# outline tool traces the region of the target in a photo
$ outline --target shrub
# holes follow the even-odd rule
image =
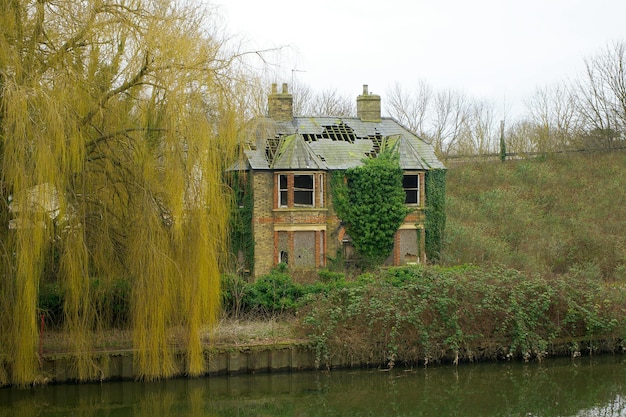
[[[599,280],[588,279],[590,274],[598,273],[592,268],[574,270],[568,275],[547,279],[537,274],[529,274],[506,268],[463,266],[451,268],[413,267],[391,268],[376,278],[370,275],[336,290],[319,294],[299,311],[300,330],[315,343],[318,363],[322,365],[330,363],[333,357],[339,356],[359,364],[387,362],[391,365],[399,358],[410,363],[446,360],[467,360],[521,357],[542,359],[547,353],[548,346],[558,338],[594,342],[599,338],[619,341],[626,333],[624,316],[626,296],[622,287],[608,288]]]
[[[39,294],[38,305],[40,313],[44,315],[46,325],[52,327],[60,327],[63,319],[63,293],[58,283],[53,282],[51,283],[41,283],[39,290]]]
[[[340,272],[336,272],[326,269],[322,269],[318,271],[319,279],[321,283],[328,284],[335,284],[343,282],[345,278],[344,274]]]
[[[304,294],[301,286],[293,281],[290,275],[283,271],[282,273],[280,268],[274,270],[269,274],[260,278],[255,282],[248,286],[245,297],[245,304],[248,310],[258,310],[261,314],[270,315],[280,313],[294,313],[298,299]]]

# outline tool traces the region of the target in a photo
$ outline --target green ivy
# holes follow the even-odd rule
[[[444,233],[446,222],[445,191],[446,193],[446,170],[441,169],[427,171],[425,175],[425,187],[426,201],[427,205],[425,211],[425,250],[427,259],[431,262],[437,263],[441,258],[441,253],[443,246]]]
[[[239,172],[235,171],[230,174],[229,183],[233,190],[235,206],[232,211],[231,218],[231,232],[230,236],[231,248],[231,253],[235,260],[240,251],[244,254],[244,268],[249,271],[252,271],[254,267],[254,241],[252,233],[253,199],[252,179],[247,172]]]
[[[348,233],[352,239],[352,243],[366,265],[373,265],[382,264],[390,253],[393,247],[395,233],[408,213],[405,203],[405,195],[402,185],[403,172],[399,164],[399,153],[393,149],[386,149],[375,158],[364,159],[362,166],[350,168],[344,172],[336,172],[331,176],[333,195],[333,203],[338,216],[342,221]]]

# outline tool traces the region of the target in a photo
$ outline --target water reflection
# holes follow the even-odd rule
[[[0,389],[0,417],[27,416],[61,417],[66,416],[121,417],[127,416],[150,417],[188,416],[193,417],[220,416],[504,416],[535,416],[626,417],[626,356],[550,360],[540,364],[505,363],[432,367],[425,369],[394,369],[392,373],[374,370],[319,372],[172,380],[157,383],[117,382],[101,384],[48,386],[30,390]]]

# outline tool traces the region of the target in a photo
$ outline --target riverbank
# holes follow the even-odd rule
[[[205,355],[207,375],[286,371],[304,369],[312,369],[314,360],[307,340],[295,335],[295,319],[286,316],[279,318],[271,318],[264,320],[244,320],[222,319],[213,330],[206,329],[201,335]],[[132,332],[128,330],[112,329],[93,333],[93,351],[77,355],[73,350],[68,333],[44,329],[39,346],[40,374],[34,384],[65,383],[116,380],[137,379],[139,374],[135,368],[134,359],[135,351],[132,347]],[[174,376],[184,376],[186,368],[181,332],[171,331],[169,344],[174,352],[175,360]],[[77,359],[85,354],[93,359],[95,371],[88,381],[80,381],[76,369]]]
[[[203,333],[204,354],[206,362],[205,376],[248,374],[280,372],[292,372],[315,369],[372,368],[387,370],[395,366],[417,366],[424,367],[437,363],[453,363],[460,364],[474,362],[513,361],[524,360],[524,356],[509,354],[507,344],[488,340],[474,345],[472,351],[442,351],[437,360],[429,364],[427,360],[419,361],[409,358],[396,357],[393,361],[383,360],[363,360],[340,351],[327,356],[322,363],[315,343],[308,339],[298,336],[296,319],[288,317],[264,320],[221,320],[213,331]],[[137,379],[139,374],[135,366],[130,331],[113,330],[97,334],[93,352],[89,353],[95,365],[95,372],[89,381],[79,381],[76,363],[78,355],[72,352],[68,337],[64,333],[48,331],[43,333],[41,349],[40,376],[34,384],[93,382]],[[543,357],[587,356],[611,353],[624,353],[626,344],[620,340],[590,340],[570,338],[554,341],[547,346]],[[175,366],[174,377],[184,377],[186,368],[184,351],[173,343],[171,348],[175,350]],[[175,338],[180,337],[174,332],[170,337]]]
[[[201,340],[205,348],[236,348],[242,346],[284,345],[293,344],[297,345],[307,343],[305,339],[295,333],[296,320],[292,317],[284,316],[265,319],[243,320],[225,318],[219,321],[213,330],[205,329],[201,335]],[[91,335],[93,342],[93,352],[132,351],[132,330],[109,329],[98,332]],[[68,354],[73,351],[69,335],[61,331],[43,329],[40,354],[46,356],[61,354]],[[182,340],[182,333],[174,330],[170,334],[169,345],[175,349],[183,347],[178,341]]]
[[[622,283],[591,279],[584,270],[557,276],[528,275],[516,270],[465,265],[454,268],[425,267],[421,266],[381,269],[377,274],[367,273],[349,281],[342,279],[305,288],[294,283],[288,276],[274,275],[258,281],[268,288],[256,310],[244,311],[245,317],[265,317],[257,321],[222,320],[214,330],[201,332],[194,367],[187,359],[186,332],[173,328],[169,330],[160,350],[148,351],[162,366],[159,372],[149,373],[140,368],[142,353],[133,343],[133,332],[128,330],[101,330],[85,336],[82,344],[73,343],[67,334],[46,329],[40,330],[39,363],[34,383],[120,379],[156,379],[187,375],[253,373],[307,369],[330,369],[338,367],[373,367],[389,369],[395,366],[427,366],[434,363],[454,363],[510,360],[541,361],[548,356],[578,356],[608,352],[623,352],[626,345],[626,289]],[[12,363],[4,356],[0,382],[9,383]]]

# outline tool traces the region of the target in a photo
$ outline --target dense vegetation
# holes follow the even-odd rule
[[[321,270],[317,283],[304,285],[293,281],[284,264],[252,283],[236,274],[224,275],[222,279],[222,301],[224,314],[234,319],[280,317],[286,315],[297,318],[299,332],[314,344],[321,367],[340,357],[359,363],[426,362],[444,360],[472,360],[521,357],[527,359],[542,359],[556,343],[565,343],[567,354],[589,353],[601,346],[623,350],[626,337],[626,285],[625,231],[621,220],[625,215],[626,153],[552,157],[529,160],[466,165],[451,168],[448,174],[448,216],[443,261],[452,265],[377,269],[353,275],[341,271]],[[106,318],[111,325],[122,327],[128,323],[130,282],[120,279],[112,285],[96,284],[92,302],[97,307],[107,303],[113,313]],[[50,325],[59,324],[62,319],[63,293],[57,285],[41,288],[40,306]]]
[[[316,346],[321,366],[340,356],[359,363],[392,363],[399,358],[404,361],[465,360],[520,357],[541,359],[555,342],[567,341],[570,354],[593,351],[601,340],[609,343],[609,348],[623,348],[626,331],[626,229],[626,153],[610,153],[543,157],[529,160],[470,164],[453,167],[448,172],[447,216],[442,262],[451,266],[394,268],[371,271],[346,280],[341,273],[321,271],[319,283],[300,286],[279,270],[250,285],[232,276],[226,287],[226,310],[240,314],[297,312],[301,325],[300,329]]]
[[[308,301],[300,311],[302,331],[311,338],[316,348],[318,364],[328,367],[339,358],[355,364],[408,363],[469,360],[522,358],[539,360],[548,355],[555,342],[566,343],[568,354],[593,353],[603,342],[608,349],[622,349],[626,335],[626,288],[622,285],[604,285],[591,270],[574,268],[566,274],[549,278],[505,268],[466,267],[448,268],[415,266],[388,269],[375,274],[366,274],[334,291],[319,294]]]
[[[498,264],[524,271],[553,275],[565,273],[572,268],[597,269],[597,277],[605,279],[626,279],[626,166],[626,152],[606,153],[555,155],[525,160],[467,164],[450,167],[447,179],[447,221],[443,262],[448,265],[471,263],[479,265]]]
[[[49,304],[62,299],[62,308],[48,309],[61,318],[71,343],[80,380],[99,376],[98,366],[92,359],[95,339],[91,334],[125,317],[132,331],[137,373],[148,380],[172,375],[175,361],[166,335],[174,327],[185,328],[186,372],[199,375],[205,367],[200,335],[201,328],[215,322],[219,311],[221,267],[224,263],[231,206],[220,175],[236,154],[236,135],[246,116],[238,88],[248,89],[255,78],[240,64],[239,53],[228,47],[207,5],[192,2],[146,1],[44,1],[14,0],[0,2],[0,383],[28,385],[37,377],[40,368],[37,300],[47,295]],[[124,302],[108,302],[116,294],[125,294]],[[108,307],[125,306],[120,312]]]
[[[399,155],[396,149],[386,149],[375,158],[364,159],[363,165],[350,168],[343,172],[337,172],[332,178],[333,203],[338,216],[342,220],[354,246],[361,258],[361,263],[368,265],[381,265],[389,255],[393,247],[394,235],[408,213],[405,203],[405,196],[402,186],[403,172],[399,164]]]

